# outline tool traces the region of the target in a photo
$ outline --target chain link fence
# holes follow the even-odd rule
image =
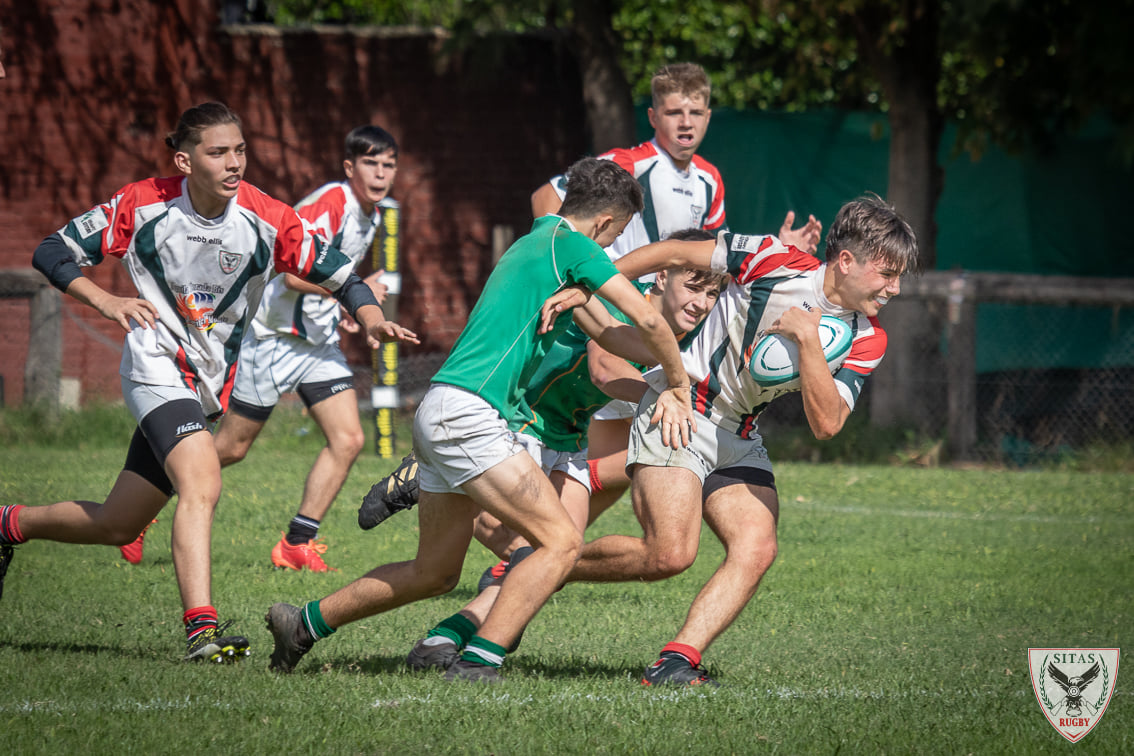
[[[1127,447],[1134,442],[1134,282],[973,274],[959,288],[955,274],[931,274],[902,293],[908,316],[934,323],[929,337],[912,340],[905,358],[892,352],[884,359],[908,365],[898,378],[899,393],[882,381],[868,380],[847,437],[835,444],[837,458],[853,461],[855,446],[874,458],[917,457],[900,446],[915,436],[926,449],[922,462],[963,461],[1020,466],[1057,462],[1072,454],[1100,446]],[[808,426],[797,394],[776,400],[761,417],[761,430],[775,443],[794,433],[792,458],[832,458],[802,447]],[[405,412],[415,407],[447,355],[439,352],[403,356],[399,365],[399,393]],[[917,407],[901,407],[908,419],[880,435],[871,404],[893,400],[897,392]],[[865,449],[868,444],[890,444],[890,449]]]

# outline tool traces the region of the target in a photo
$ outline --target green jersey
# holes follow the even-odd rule
[[[535,437],[549,448],[558,451],[581,451],[587,447],[587,434],[591,416],[611,399],[591,382],[587,357],[587,344],[590,338],[573,322],[562,335],[555,340],[531,377],[524,395],[527,411],[509,421],[509,429]],[[615,318],[629,324],[629,319],[612,305],[599,298]],[[652,283],[635,283],[644,294],[651,287]],[[641,371],[645,367],[631,363]]]
[[[523,390],[551,345],[567,328],[572,319],[561,315],[552,331],[541,336],[537,334],[541,306],[548,297],[563,287],[581,283],[594,292],[619,272],[604,250],[586,236],[573,230],[566,220],[558,216],[549,215],[535,220],[531,232],[515,242],[501,258],[488,280],[460,336],[433,381],[463,388],[479,395],[495,408],[505,420],[529,413],[523,401]]]

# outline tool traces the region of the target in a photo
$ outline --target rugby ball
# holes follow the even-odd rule
[[[752,353],[749,365],[750,374],[757,384],[766,388],[781,387],[798,378],[798,346],[794,341],[779,334],[769,334],[760,339]],[[853,335],[849,326],[842,320],[833,316],[823,315],[819,324],[819,337],[828,365],[832,372],[839,367],[850,349]]]

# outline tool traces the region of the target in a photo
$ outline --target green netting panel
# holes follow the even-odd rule
[[[946,173],[945,188],[937,210],[937,269],[1134,278],[1134,244],[1126,215],[1134,205],[1134,170],[1116,157],[1114,127],[1096,122],[1044,155],[1013,156],[991,149],[978,161],[951,154],[956,129],[946,129],[939,156]],[[869,190],[886,197],[889,133],[885,116],[877,114],[826,112],[795,114],[714,109],[708,133],[700,153],[720,168],[726,185],[726,208],[730,228],[743,233],[775,233],[788,209],[815,214],[827,227],[842,203]],[[1134,324],[1128,311],[1116,314],[1095,309],[1029,307],[1030,318],[1040,320],[1043,329],[1029,335],[1043,344],[1024,357],[1007,357],[1018,353],[1019,313],[1012,306],[983,305],[978,320],[978,372],[1017,367],[1102,367],[1134,364]],[[643,139],[652,136],[644,107],[639,108],[639,130]]]

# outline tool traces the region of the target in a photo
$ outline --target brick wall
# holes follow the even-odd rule
[[[530,225],[528,196],[539,184],[584,153],[581,97],[575,64],[555,40],[535,37],[483,39],[468,50],[443,58],[443,38],[427,31],[323,29],[284,32],[269,26],[220,27],[216,0],[56,0],[34,3],[0,0],[0,39],[8,78],[0,80],[0,245],[0,269],[26,267],[38,241],[131,180],[174,173],[170,153],[161,140],[184,108],[208,99],[223,99],[243,117],[250,153],[246,180],[290,203],[326,181],[341,177],[342,139],[352,126],[373,121],[392,131],[403,149],[394,196],[403,206],[403,290],[398,319],[424,337],[419,352],[446,350],[455,341],[490,269],[493,225],[511,225],[520,236]],[[117,369],[122,332],[89,309],[65,300],[63,376],[82,379],[83,399],[118,399]],[[7,404],[19,403],[28,338],[13,332],[0,338],[0,364]],[[86,271],[101,285],[124,295],[134,291],[120,264],[110,261]],[[26,330],[26,302],[5,302],[0,313],[13,331]],[[369,364],[365,352],[352,342],[351,361]]]

